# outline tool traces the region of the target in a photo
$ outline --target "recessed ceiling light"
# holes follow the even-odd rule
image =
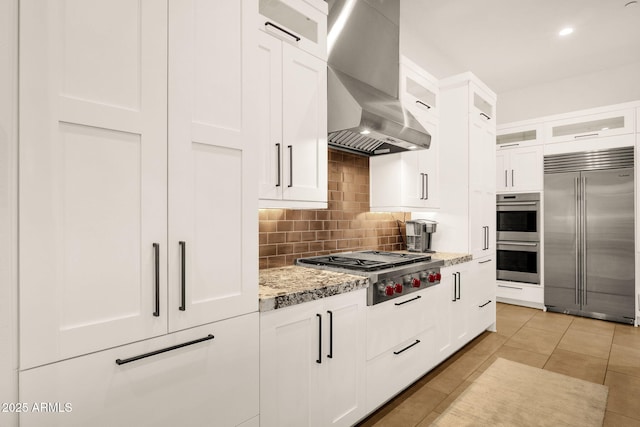
[[[559,32],[560,37],[561,36],[565,36],[570,34],[573,33],[574,29],[570,27],[568,27],[563,29]]]

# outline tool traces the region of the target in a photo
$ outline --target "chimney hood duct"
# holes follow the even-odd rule
[[[431,136],[406,108],[402,106],[398,98],[399,70],[399,0],[329,0],[328,31],[328,142],[333,148],[370,156],[392,153],[409,150],[430,148]]]

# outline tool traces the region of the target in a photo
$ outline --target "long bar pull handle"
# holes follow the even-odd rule
[[[404,301],[399,303],[394,303],[395,306],[398,306],[403,305],[416,300],[421,299],[421,296],[419,295],[415,297]]]
[[[508,187],[508,172],[505,168],[504,173],[505,183],[505,187]]]
[[[293,152],[292,154],[293,149],[292,145],[288,145],[289,155],[289,183],[288,187],[293,187]]]
[[[329,353],[326,358],[333,358],[333,312],[331,311],[326,311],[329,315]]]
[[[277,151],[277,175],[276,179],[277,179],[276,187],[280,187],[281,185],[281,146],[280,142],[275,144]]]
[[[487,241],[486,245],[486,249],[489,250],[490,248],[490,226],[487,226],[487,230],[486,237]]]
[[[455,273],[453,273],[454,284],[453,287],[453,297],[452,301],[454,302],[458,299],[456,298],[457,294],[457,274]]]
[[[575,305],[579,304],[580,271],[580,227],[579,222],[580,224],[580,189],[579,178],[575,178],[574,183],[574,190],[575,212],[575,231],[576,235],[575,239],[576,245],[575,270]]]
[[[591,134],[576,135],[575,134],[574,139],[586,137],[597,136],[600,134],[598,133],[589,133]]]
[[[429,187],[428,174],[426,173],[424,174],[425,180],[425,200],[428,200],[429,198]]]
[[[419,100],[416,100],[415,103],[423,106],[428,109],[429,109],[433,108],[428,104]]]
[[[514,169],[512,169],[511,172],[511,186],[514,187],[515,187],[514,176]]]
[[[158,317],[160,316],[160,255],[160,247],[159,243],[153,243],[154,253],[154,259],[155,289],[155,311],[153,312],[153,316]]]
[[[181,348],[192,345],[202,342],[214,339],[214,335],[209,334],[205,337],[184,343],[172,346],[162,349],[150,352],[124,359],[116,359],[115,362],[117,365],[121,365],[163,353]]]
[[[479,306],[479,308],[483,308],[484,307],[492,302],[492,300],[488,300],[487,302]]]
[[[483,261],[479,261],[478,264],[484,264],[492,261],[492,259],[490,259]]]
[[[402,349],[403,350],[395,351],[393,353],[394,355],[398,355],[407,350],[411,348],[420,343],[420,340],[417,340],[416,338],[415,342]]]
[[[420,200],[424,200],[424,173],[420,173],[421,190],[420,193]]]
[[[181,304],[179,307],[179,311],[186,311],[186,241],[178,241],[181,249]]]
[[[498,149],[500,149],[510,147],[519,146],[519,143],[513,143],[509,144],[503,144],[498,147]]]
[[[457,272],[458,278],[458,294],[457,299],[460,300],[461,298],[461,273],[459,272]]]
[[[318,358],[315,363],[321,364],[322,362],[322,315],[320,314],[316,314],[316,315],[318,319]]]
[[[488,120],[491,120],[491,117],[485,113],[483,112],[481,112],[480,115],[485,117],[487,121]]]
[[[292,33],[277,25],[270,22],[265,22],[265,27],[268,26],[269,26],[273,27],[291,37],[297,42],[300,41],[301,38]]]
[[[583,306],[588,304],[587,291],[588,282],[587,269],[588,262],[587,261],[587,250],[586,246],[587,238],[587,201],[586,197],[587,185],[587,178],[582,176],[582,216],[581,220],[582,230],[581,234],[582,246],[582,283],[583,299],[582,304]]]

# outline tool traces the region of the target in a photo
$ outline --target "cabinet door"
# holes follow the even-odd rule
[[[454,314],[454,305],[457,301],[457,278],[455,266],[441,269],[442,278],[440,284],[435,287],[436,291],[436,298],[438,303],[436,307],[437,312],[436,337],[438,360],[443,360],[453,353],[455,343],[453,326],[452,321]]]
[[[510,150],[510,166],[511,190],[516,191],[543,191],[543,146],[534,146],[532,147],[527,147]]]
[[[256,416],[259,410],[259,388],[256,380],[259,374],[259,335],[258,312],[200,327],[35,368],[20,372],[20,402],[50,402],[62,409],[45,412],[30,411],[21,415],[20,426],[149,426],[235,426]],[[215,338],[193,343],[183,347],[119,365],[115,361],[207,338],[210,334]]]
[[[282,137],[282,42],[274,37],[262,32],[258,32],[258,90],[256,98],[258,105],[258,131],[257,142],[259,146],[259,198],[264,199],[282,199],[283,179],[283,173],[282,164],[284,147]]]
[[[321,406],[324,412],[322,419],[326,421],[313,424],[321,426],[352,426],[365,415],[365,366],[366,362],[365,353],[365,322],[366,290],[341,295],[327,300],[333,302],[325,305],[323,319],[326,332],[324,336],[325,342],[322,363],[326,365],[326,374],[321,376],[326,380],[322,394],[327,397]]]
[[[283,42],[283,131],[283,198],[290,200],[327,202],[327,67],[325,62],[307,53]]]
[[[318,302],[310,302],[284,309],[261,313],[260,318],[260,403],[261,425],[265,427],[296,426],[308,426],[313,424],[313,420],[319,420],[321,415],[317,404],[315,409],[313,403],[320,379],[319,373],[322,361],[327,358],[321,347],[322,304]]]
[[[152,1],[49,1],[24,0],[20,6],[20,134],[19,218],[20,334],[20,365],[22,369],[166,333],[166,270],[159,267],[166,264],[166,108],[166,32],[167,12],[165,3]]]
[[[509,190],[509,170],[510,150],[496,151],[496,192],[505,191]]]
[[[169,329],[173,331],[257,310],[257,241],[257,205],[255,131],[254,86],[256,31],[251,25],[256,6],[256,0],[235,1],[176,0],[170,2],[169,65],[169,197]]]
[[[482,259],[472,261],[474,264],[471,268],[470,274],[474,282],[471,287],[472,297],[469,302],[469,306],[471,335],[474,336],[479,334],[493,325],[495,329],[496,313],[496,265],[494,257],[486,257]]]

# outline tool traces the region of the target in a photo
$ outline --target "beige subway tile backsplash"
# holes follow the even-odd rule
[[[328,209],[321,210],[262,209],[259,213],[259,269],[293,265],[297,258],[321,255],[335,252],[361,250],[398,250],[405,249],[405,221],[411,219],[410,213],[385,213],[369,212],[369,158],[329,149]]]

